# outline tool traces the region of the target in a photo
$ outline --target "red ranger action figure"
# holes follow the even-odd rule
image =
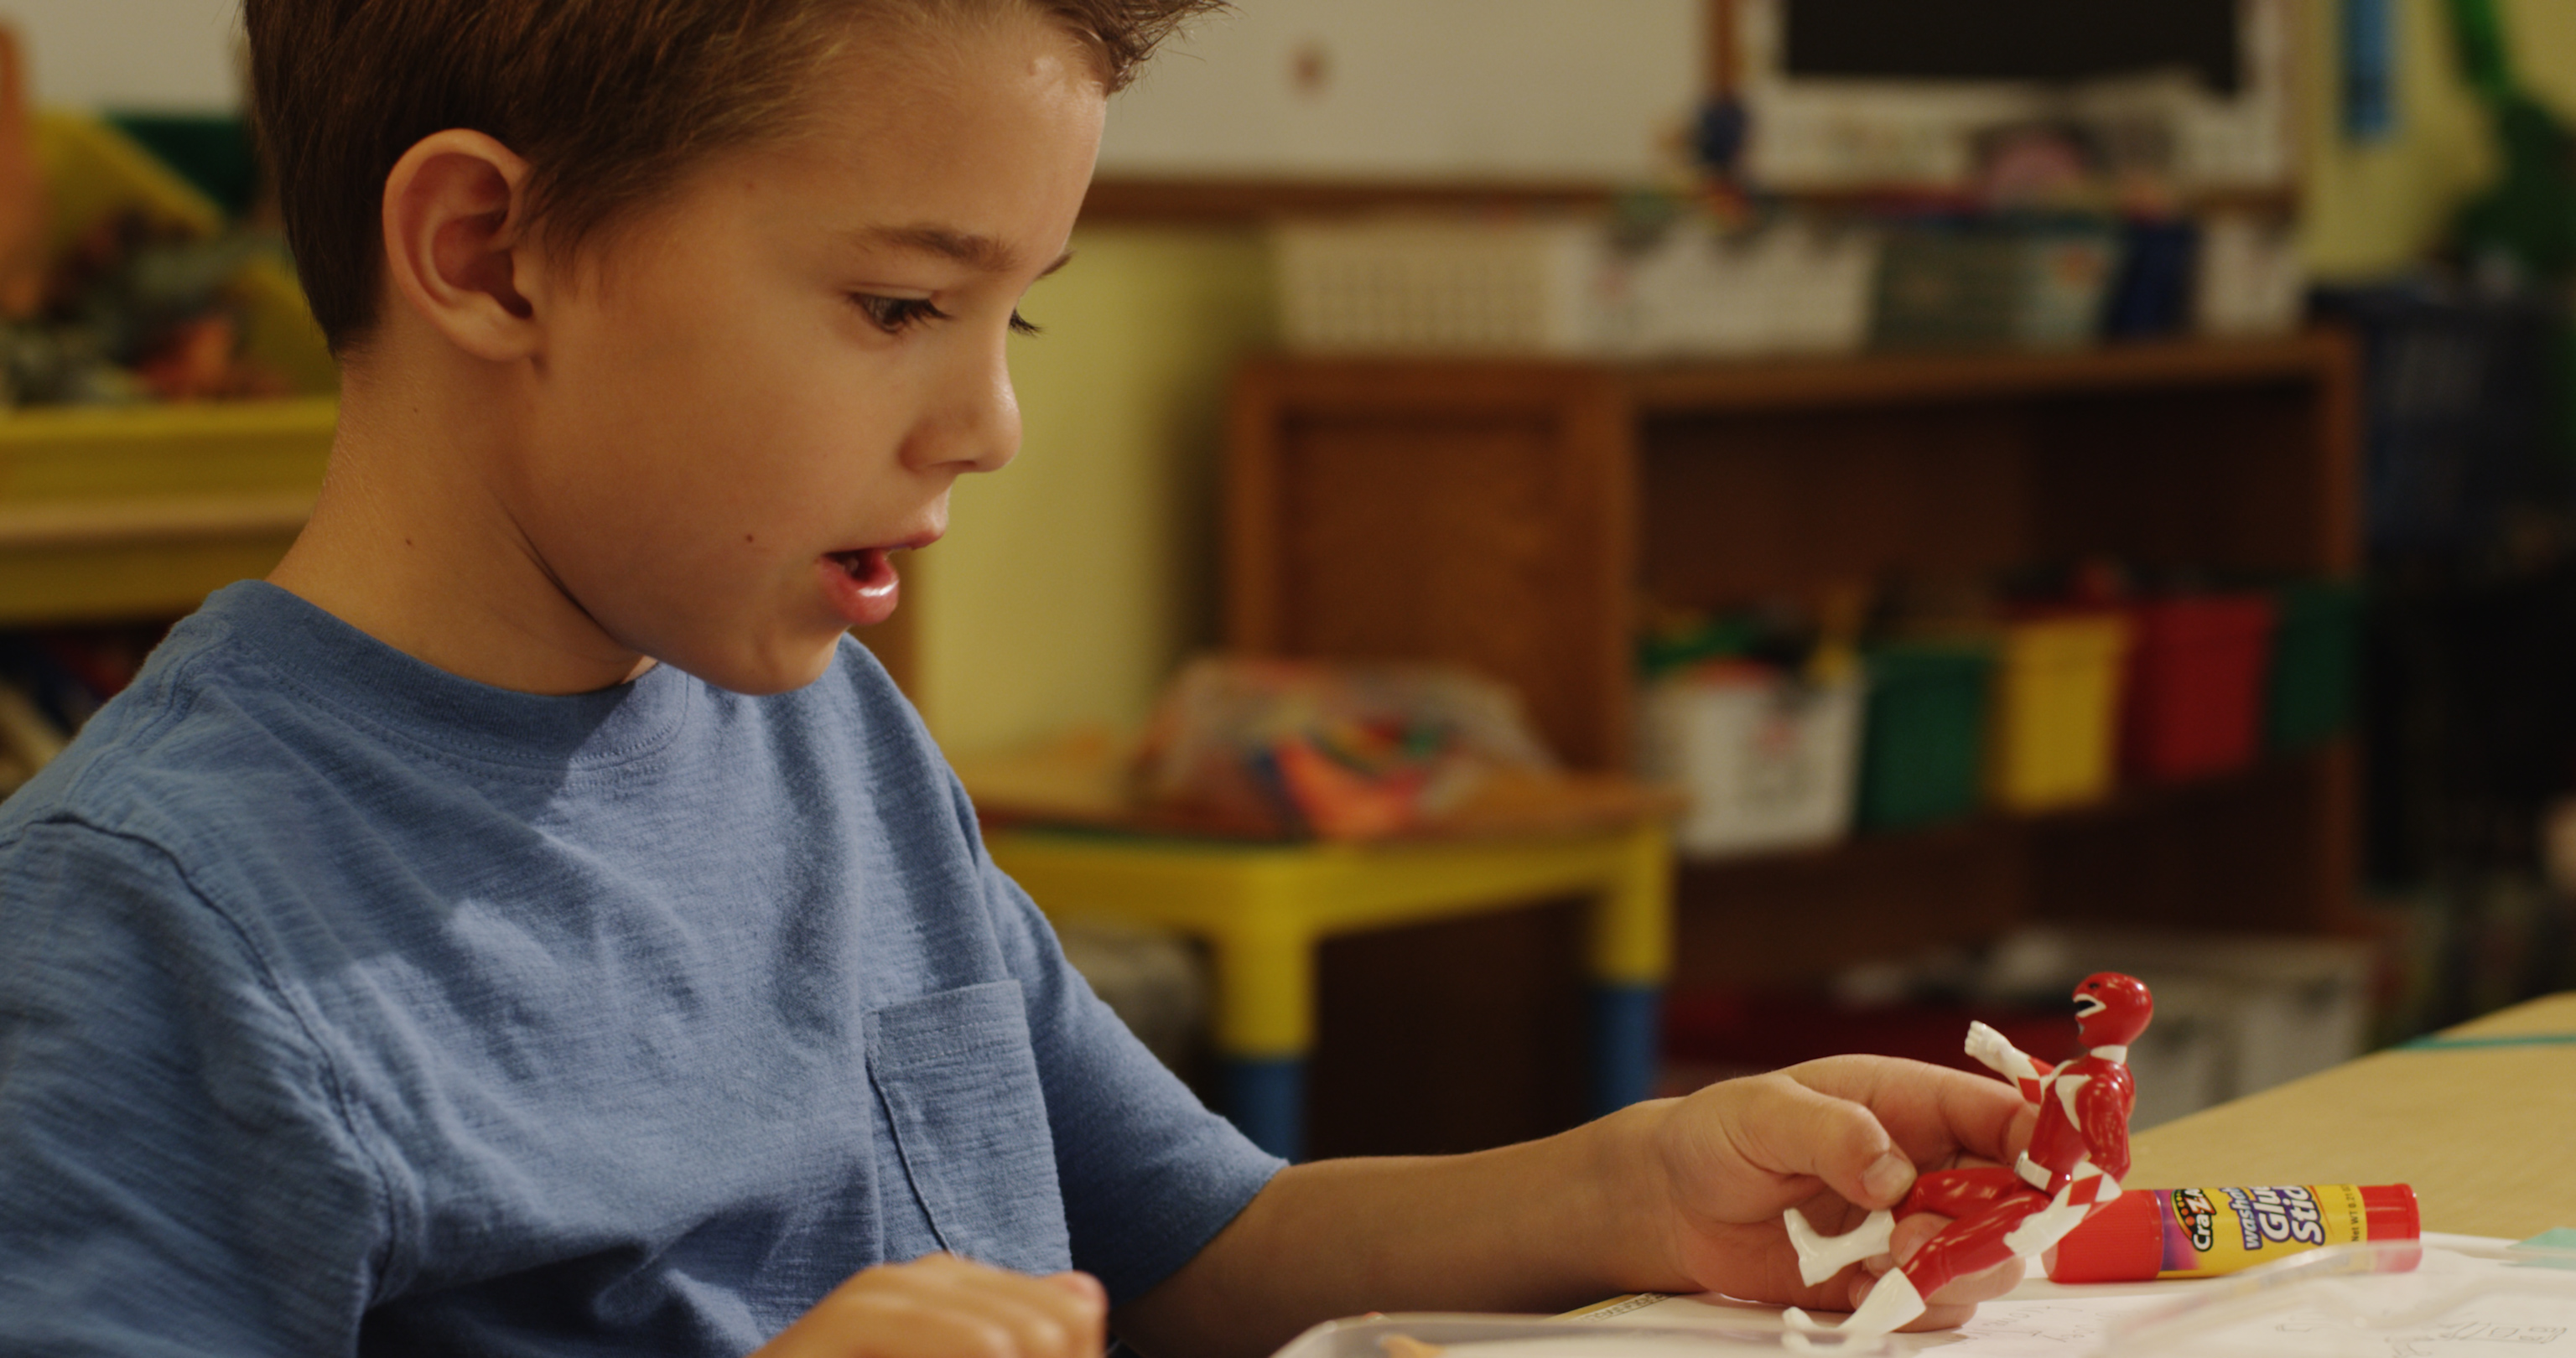
[[[1892,1332],[1925,1311],[1925,1299],[1951,1280],[2050,1249],[2095,1209],[2116,1197],[2130,1164],[2128,1122],[2134,1101],[2134,1082],[2125,1061],[2128,1047],[2147,1027],[2154,1006],[2147,986],[2128,975],[2107,972],[2091,975],[2073,991],[2086,1055],[2054,1068],[2023,1053],[1984,1023],[1971,1023],[1965,1051],[2010,1081],[2040,1110],[2032,1139],[2015,1165],[1944,1170],[1923,1174],[1894,1212],[1876,1211],[1858,1228],[1840,1237],[1820,1237],[1795,1209],[1783,1214],[1807,1284],[1818,1284],[1852,1263],[1887,1251],[1895,1219],[1926,1211],[1953,1218],[1900,1269],[1886,1274],[1836,1333],[1855,1341]],[[1818,1328],[1794,1307],[1787,1313],[1794,1331]]]

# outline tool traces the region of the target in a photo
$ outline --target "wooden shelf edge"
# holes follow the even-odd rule
[[[1704,410],[1782,409],[1821,404],[1940,402],[2188,386],[2207,387],[2318,380],[2336,374],[2348,360],[2349,341],[2336,330],[2314,329],[2278,337],[2240,340],[2191,338],[2100,345],[2078,350],[1892,353],[1636,367],[1624,370],[1624,383],[1641,413],[1684,414]]]
[[[2259,782],[2287,777],[2348,778],[2354,737],[2347,732],[2308,748],[2265,753],[2245,768],[2175,782],[2122,784],[2105,799],[2028,811],[1986,808],[1969,817],[1890,829],[1853,831],[1828,844],[1760,851],[1717,858],[1676,857],[1677,872],[1692,876],[1721,875],[1741,869],[1768,871],[1803,865],[1823,866],[1854,853],[1904,852],[1911,847],[1980,837],[2045,832],[2053,828],[2146,816],[2199,799],[2240,793]]]
[[[1443,405],[1544,402],[1555,385],[1578,379],[1611,380],[1640,415],[1661,416],[1867,404],[1936,403],[2148,389],[2338,380],[2350,361],[2350,340],[2339,331],[2323,328],[2258,339],[2174,339],[2097,346],[2079,350],[1892,353],[1637,363],[1539,355],[1419,355],[1269,354],[1248,363],[1287,391],[1370,404],[1385,400]]]
[[[74,442],[150,440],[215,435],[329,434],[336,425],[339,405],[336,396],[304,396],[270,399],[121,407],[40,407],[0,413],[0,455],[23,445]]]
[[[229,537],[270,536],[298,531],[311,513],[317,495],[309,490],[157,498],[0,503],[0,552]]]
[[[1637,186],[1593,180],[1303,178],[1160,175],[1109,172],[1093,182],[1080,215],[1085,225],[1257,226],[1289,218],[1396,212],[1603,210]],[[1796,205],[1829,214],[1861,211],[1891,201],[1919,201],[1928,194],[1956,198],[1958,186],[1887,185],[1779,187],[1777,195]],[[2184,206],[2197,211],[2240,211],[2287,217],[2299,211],[2303,195],[2296,186],[2212,185],[2184,192]]]

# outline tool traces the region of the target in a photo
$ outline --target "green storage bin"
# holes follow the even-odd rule
[[[1862,830],[1898,829],[1967,817],[1979,807],[1984,746],[1995,658],[1991,647],[1970,643],[1897,643],[1874,648],[1865,661],[1870,681],[1856,819]]]
[[[2312,581],[2287,586],[2279,593],[2279,616],[2266,710],[2265,745],[2276,752],[2311,748],[2349,729],[2354,713],[2362,605],[2361,589],[2346,582]]]

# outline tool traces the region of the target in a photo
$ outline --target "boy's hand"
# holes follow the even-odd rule
[[[1909,1257],[1947,1221],[1927,1213],[1898,1222],[1890,1253],[1812,1287],[1802,1283],[1780,1217],[1797,1206],[1821,1234],[1838,1234],[1859,1224],[1871,1209],[1895,1206],[1922,1170],[2004,1161],[2031,1134],[2032,1113],[2010,1085],[1966,1073],[1887,1057],[1836,1057],[1753,1078],[1728,1081],[1664,1106],[1653,1139],[1653,1169],[1669,1204],[1671,1268],[1701,1288],[1749,1299],[1836,1310],[1851,1310],[1890,1266]],[[2020,1268],[2010,1264],[1945,1287],[1911,1329],[1959,1325],[1977,1302],[1999,1296],[2019,1282]]]
[[[1040,1278],[1014,1273],[939,1253],[903,1264],[882,1265],[856,1274],[758,1352],[754,1358],[1098,1358],[1105,1346],[1106,1294],[1089,1274],[1068,1271]]]

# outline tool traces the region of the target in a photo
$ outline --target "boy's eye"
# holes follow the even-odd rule
[[[927,299],[890,297],[865,294],[853,294],[850,299],[878,328],[890,334],[898,334],[920,323],[950,319],[949,315]],[[1013,333],[1031,335],[1041,334],[1041,328],[1026,320],[1014,309],[1008,324]]]
[[[878,328],[890,334],[900,333],[924,321],[947,319],[947,314],[927,299],[891,297],[865,294],[853,294],[851,300]]]

